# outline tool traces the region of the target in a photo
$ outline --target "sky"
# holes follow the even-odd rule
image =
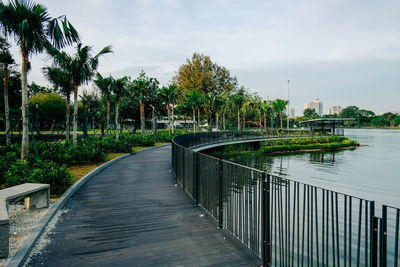
[[[99,72],[105,75],[137,77],[141,70],[166,85],[177,70],[195,52],[209,55],[216,63],[229,69],[242,85],[266,99],[288,98],[288,84],[290,105],[298,116],[302,114],[304,104],[318,97],[324,104],[324,114],[333,105],[347,106],[352,105],[371,110],[379,114],[386,112],[400,112],[400,15],[400,1],[396,0],[309,0],[305,1],[293,0],[246,1],[198,0],[73,0],[65,1],[43,0],[38,2],[47,7],[51,17],[65,15],[79,32],[83,44],[92,46],[95,53],[108,44],[113,46],[114,54],[103,57],[100,61]],[[27,81],[47,85],[40,68],[51,64],[51,60],[45,55],[33,55],[32,68]],[[19,55],[18,46],[12,50]]]

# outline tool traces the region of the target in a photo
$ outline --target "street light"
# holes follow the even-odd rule
[[[288,82],[288,99],[287,114],[287,129],[289,129],[289,119],[290,115],[289,102],[289,86],[290,80],[286,81]]]

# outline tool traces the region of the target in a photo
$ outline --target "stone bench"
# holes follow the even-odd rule
[[[24,200],[25,204],[25,208],[29,209],[29,208],[33,207],[38,208],[44,208],[49,206],[50,190],[50,184],[42,184],[26,183],[20,185],[0,190],[0,258],[7,258],[9,254],[9,233],[10,229],[9,222],[8,207],[10,203],[16,202]]]

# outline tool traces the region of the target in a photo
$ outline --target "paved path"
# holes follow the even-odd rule
[[[259,259],[240,243],[222,230],[217,229],[217,225],[200,209],[194,206],[192,200],[178,187],[174,186],[174,180],[170,171],[171,147],[167,146],[141,152],[118,162],[97,175],[72,196],[64,208],[65,212],[50,235],[51,241],[42,253],[33,256],[30,265],[63,266],[224,266],[261,266]]]

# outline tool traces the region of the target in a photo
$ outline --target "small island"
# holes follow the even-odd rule
[[[355,148],[361,145],[357,141],[348,139],[347,137],[339,136],[331,136],[329,137],[321,137],[299,138],[278,139],[268,140],[261,142],[257,145],[251,144],[243,144],[227,145],[220,149],[211,152],[212,155],[218,157],[223,158],[235,156],[250,156],[256,154],[270,155],[281,154],[285,154],[295,152],[325,151]]]

